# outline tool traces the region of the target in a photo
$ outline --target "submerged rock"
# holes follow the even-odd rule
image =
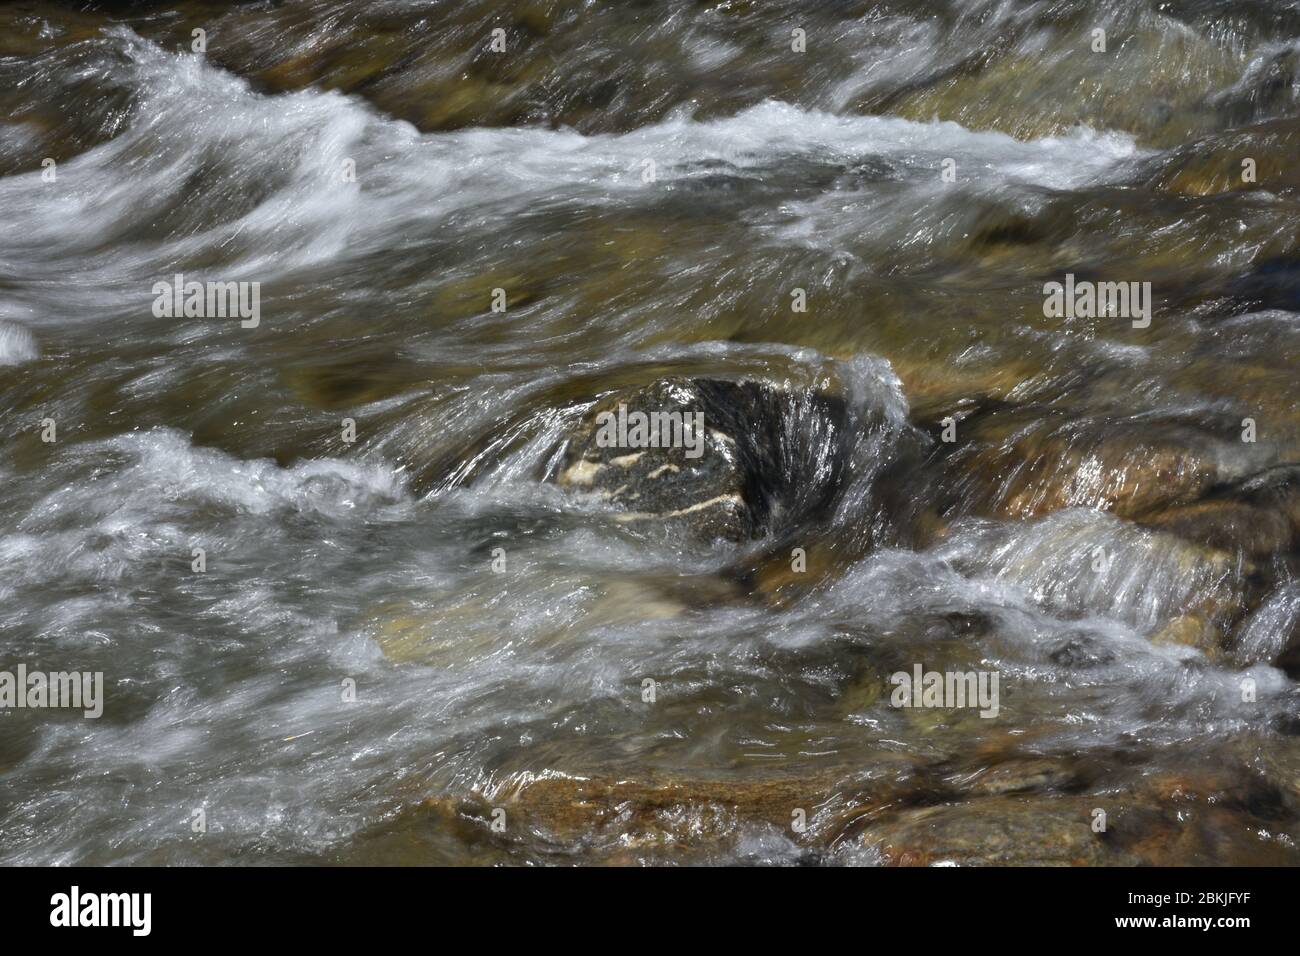
[[[1290,581],[1280,585],[1242,622],[1232,647],[1232,653],[1238,663],[1246,665],[1265,661],[1281,669],[1292,679],[1300,679],[1300,584]]]
[[[1063,791],[1078,787],[1081,779],[1079,769],[1070,762],[1054,758],[1037,758],[1022,756],[994,763],[970,772],[954,772],[944,782],[958,794],[971,797],[1004,796],[1012,794]]]
[[[1186,614],[1175,617],[1150,637],[1152,643],[1158,645],[1177,645],[1189,647],[1199,650],[1212,660],[1218,660],[1221,650],[1221,632],[1203,616],[1199,614]]]
[[[1295,532],[1286,514],[1230,498],[1211,498],[1191,504],[1176,506],[1141,519],[1144,525],[1172,533],[1186,540],[1211,548],[1240,553],[1258,559],[1289,549],[1295,537]]]
[[[1022,798],[1006,796],[966,803],[911,809],[871,824],[861,836],[866,846],[876,848],[884,863],[903,866],[950,865],[1133,865],[1136,861],[1129,856],[1112,857],[1102,836],[1090,828],[1090,801],[1073,798]]]
[[[865,845],[876,850],[884,863],[895,865],[1044,865],[1073,866],[1275,865],[1294,864],[1295,850],[1260,839],[1259,830],[1269,821],[1242,807],[1215,805],[1216,790],[1203,790],[1196,778],[1168,778],[1120,792],[1073,796],[1001,796],[961,803],[910,809],[878,818],[862,833]],[[1098,810],[1105,812],[1105,830],[1094,830]]]
[[[1186,195],[1201,196],[1240,191],[1263,190],[1274,193],[1293,192],[1300,188],[1300,176],[1293,159],[1300,147],[1300,124],[1292,117],[1203,137],[1160,156],[1151,162],[1148,176],[1144,184],[1148,187]]]
[[[932,499],[944,518],[972,515],[1002,518],[1029,518],[1080,506],[1105,511],[1124,517],[1136,517],[1160,508],[1199,501],[1216,483],[1247,473],[1250,467],[1246,454],[1223,438],[1185,423],[1111,419],[1064,420],[1042,409],[1011,407],[973,416],[958,426],[956,444],[937,444]]]
[[[4,4],[0,6],[0,132],[0,176],[45,170],[46,159],[61,164],[107,141],[119,132],[135,95],[121,73],[122,55],[104,35],[113,24],[100,14],[43,4]],[[72,69],[56,68],[65,63]]]
[[[1223,110],[1210,101],[1212,94],[1239,79],[1240,64],[1230,50],[1168,18],[1135,6],[1104,25],[1114,35],[1124,35],[1123,54],[1091,52],[1092,30],[1104,23],[1093,15],[1065,18],[1055,6],[1037,31],[1023,38],[1000,37],[997,47],[869,105],[876,110],[922,120],[936,117],[979,130],[994,129],[1024,140],[1062,134],[1080,125],[1131,133],[1145,145],[1166,146],[1184,141],[1188,136],[1218,128]]]
[[[813,858],[826,853],[863,818],[899,800],[915,783],[915,758],[881,750],[865,768],[834,765],[767,772],[751,768],[746,772],[569,772],[553,770],[508,773],[492,786],[424,799],[421,813],[432,816],[440,828],[454,827],[468,837],[535,860],[573,854],[611,864],[668,861],[683,863],[734,860],[740,844],[761,835],[780,846],[783,859]],[[491,823],[504,812],[505,830],[494,831]]]
[[[1039,605],[1057,613],[1078,614],[1102,613],[1153,636],[1187,614],[1204,620],[1205,629],[1193,628],[1194,621],[1184,621],[1165,635],[1165,641],[1204,647],[1203,632],[1225,633],[1247,608],[1251,595],[1249,566],[1229,552],[1198,546],[1170,534],[1148,530],[1109,515],[1077,508],[1034,521],[1012,524],[969,523],[946,539],[938,550],[962,572],[993,577],[1025,589]]]
[[[650,846],[689,841],[698,843],[721,840],[733,831],[741,818],[780,826],[788,824],[793,808],[825,800],[825,794],[796,777],[761,780],[724,780],[704,781],[659,779],[634,781],[555,775],[532,780],[517,778],[491,794],[471,795],[458,801],[457,812],[469,817],[490,816],[490,807],[501,806],[528,831],[541,835],[547,843],[575,845],[587,841],[600,845]]]
[[[567,438],[561,463],[554,477],[559,486],[595,496],[620,509],[618,520],[629,524],[679,528],[699,540],[739,542],[800,523],[826,510],[845,469],[844,434],[850,418],[844,401],[822,393],[784,392],[764,383],[703,379],[671,379],[608,396],[596,404]]]
[[[611,407],[601,407],[572,437],[568,455],[556,481],[563,487],[587,491],[623,509],[619,521],[680,521],[701,537],[738,541],[755,535],[758,527],[735,437],[709,427],[704,418],[701,396],[687,385],[661,383],[644,392],[620,396]],[[657,447],[638,447],[644,439]]]

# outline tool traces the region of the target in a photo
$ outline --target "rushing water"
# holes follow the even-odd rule
[[[1300,7],[1293,3],[662,3],[7,3],[0,17],[0,669],[103,671],[105,714],[15,709],[0,715],[0,860],[7,863],[929,861],[1295,863],[1300,832],[1300,691],[1276,661],[1299,633],[1300,449],[1300,175]],[[737,546],[644,529],[553,481],[560,443],[601,395],[671,376],[767,381],[798,397],[830,390],[849,409],[844,448],[803,447],[793,484],[834,481],[828,518]],[[914,667],[999,674],[999,714],[891,707],[889,674]],[[1153,321],[1045,317],[1043,285],[1065,277],[1152,283]],[[187,279],[260,283],[260,321],[155,316],[153,286],[181,272]],[[794,546],[811,558],[806,578],[786,573]],[[486,53],[494,27],[506,29],[507,52]],[[1112,820],[1104,840],[1093,831],[1095,807]]]

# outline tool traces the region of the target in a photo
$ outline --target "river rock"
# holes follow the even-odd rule
[[[919,499],[928,500],[945,520],[965,515],[1017,519],[1041,516],[1072,507],[1094,508],[1132,519],[1158,510],[1199,501],[1218,484],[1243,477],[1257,466],[1240,446],[1191,424],[1175,421],[1159,422],[1096,418],[1068,419],[1046,409],[1012,406],[975,414],[956,426],[956,443],[936,443],[929,479],[933,490]]]
[[[911,809],[872,822],[861,835],[865,845],[876,850],[885,864],[905,866],[950,865],[1131,865],[1136,861],[1129,855],[1112,853],[1103,835],[1093,832],[1091,810],[1097,802],[1076,798],[1026,798],[1006,796],[961,803]]]
[[[974,129],[995,129],[1023,140],[1064,134],[1081,124],[1097,129],[1127,131],[1145,145],[1168,147],[1216,127],[1221,111],[1206,96],[1232,82],[1238,68],[1225,50],[1191,32],[1175,20],[1135,7],[1125,13],[1123,27],[1111,21],[1109,29],[1124,34],[1124,55],[1079,55],[1092,21],[1070,27],[1062,23],[1060,12],[1040,13],[1042,30],[1031,43],[1000,42],[983,56],[971,58],[897,94],[870,104],[870,108],[922,121],[937,117]]]
[[[1124,622],[1154,636],[1180,616],[1195,615],[1223,634],[1249,609],[1254,592],[1252,567],[1236,554],[1194,544],[1171,534],[1141,528],[1135,524],[1097,511],[1078,508],[1063,511],[1032,522],[971,524],[938,545],[936,550],[964,573],[995,576],[1025,589],[1037,603],[1056,612],[1074,615],[1103,614]],[[1203,643],[1188,620],[1165,636],[1171,643]]]
[[[0,4],[0,117],[0,175],[44,171],[43,160],[53,159],[60,165],[111,139],[119,132],[123,112],[130,108],[135,93],[115,69],[122,55],[101,40],[101,31],[114,25],[100,14],[49,4]],[[69,73],[49,68],[55,59],[76,62],[76,68]],[[33,95],[29,83],[40,76],[40,96]]]
[[[845,773],[843,768],[828,768],[803,774],[783,773],[710,774],[706,776],[651,774],[627,778],[596,773],[578,775],[560,772],[511,774],[490,790],[427,799],[421,807],[439,823],[491,841],[493,813],[504,810],[508,826],[497,842],[521,852],[580,853],[604,863],[629,863],[668,858],[676,862],[707,862],[713,853],[726,860],[743,834],[765,833],[805,853],[823,853],[856,820],[899,799],[900,781],[907,780],[913,763],[908,757],[882,752],[870,778]],[[792,825],[797,819],[807,824],[798,831]]]
[[[1149,637],[1152,643],[1158,645],[1174,645],[1190,647],[1200,651],[1212,660],[1217,660],[1221,655],[1221,647],[1222,639],[1220,630],[1199,614],[1183,614],[1175,617]]]
[[[1294,538],[1300,537],[1300,464],[1283,464],[1247,477],[1231,487],[1230,492],[1234,499],[1242,501],[1254,507],[1275,511],[1289,522]]]
[[[1281,669],[1292,679],[1300,679],[1300,585],[1292,580],[1277,586],[1242,623],[1237,632],[1232,650],[1235,660],[1242,666],[1266,661]]]
[[[1073,796],[1003,796],[962,803],[910,809],[877,818],[863,832],[863,840],[888,865],[1069,865],[1074,866],[1294,865],[1297,853],[1287,846],[1262,840],[1259,831],[1270,826],[1270,820],[1244,807],[1218,805],[1193,781],[1160,780],[1156,785],[1141,785],[1115,792]],[[1095,810],[1105,811],[1105,831],[1094,832]]]
[[[1231,552],[1238,552],[1252,558],[1259,559],[1289,549],[1295,537],[1294,529],[1284,513],[1229,498],[1210,498],[1199,502],[1171,507],[1143,518],[1141,524],[1171,533],[1194,543]]]
[[[567,437],[555,480],[560,486],[601,499],[619,510],[618,521],[643,528],[651,526],[679,528],[697,540],[740,542],[804,520],[828,506],[843,470],[842,435],[849,421],[844,401],[825,394],[784,392],[764,383],[701,379],[665,379],[646,387],[617,392],[597,402]]]
[[[1038,757],[1019,757],[972,770],[959,769],[944,778],[944,784],[965,797],[1003,796],[1020,793],[1063,791],[1077,788],[1082,779],[1078,768],[1068,761],[1056,758]]]
[[[1198,196],[1259,189],[1275,193],[1290,192],[1300,188],[1300,174],[1293,159],[1300,147],[1300,124],[1292,117],[1203,137],[1160,156],[1153,161],[1144,185],[1165,191]],[[1248,174],[1243,162],[1246,157],[1254,161],[1254,169]]]

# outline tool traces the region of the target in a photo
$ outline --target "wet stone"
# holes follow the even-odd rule
[[[1112,853],[1103,836],[1092,830],[1090,812],[1096,801],[1073,798],[1021,798],[1007,795],[974,802],[912,809],[872,823],[861,836],[864,844],[877,850],[885,864],[906,866],[953,865],[1036,865],[1075,866],[1112,864],[1132,865],[1137,861],[1130,855]]]
[[[787,393],[761,382],[671,379],[608,396],[596,403],[568,437],[555,480],[561,487],[598,498],[617,509],[617,521],[633,526],[678,527],[697,540],[739,542],[806,520],[827,508],[845,464],[839,445],[848,420],[844,402],[831,396]]]

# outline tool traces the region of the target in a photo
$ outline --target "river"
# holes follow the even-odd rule
[[[1300,5],[1288,2],[918,2],[514,2],[62,3],[0,3],[0,670],[102,672],[104,714],[27,708],[0,713],[0,862],[33,864],[1064,863],[1248,864],[1300,862],[1300,384]],[[761,382],[787,396],[779,434],[806,437],[780,482],[824,489],[822,514],[730,542],[621,518],[617,507],[555,481],[564,443],[600,398],[664,381]],[[891,676],[924,671],[997,674],[998,711],[896,704]],[[256,323],[159,309],[159,284],[186,281],[259,284]],[[1050,313],[1045,286],[1067,280],[1148,288],[1149,318]],[[834,447],[807,418],[828,393],[843,412]]]

